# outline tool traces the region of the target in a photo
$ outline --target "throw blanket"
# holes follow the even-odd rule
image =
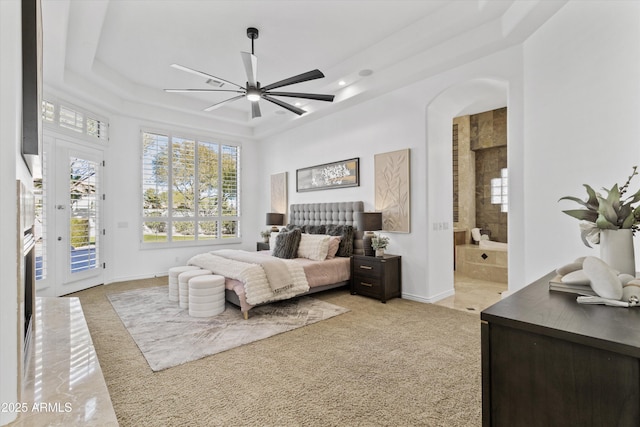
[[[219,251],[215,251],[210,253],[205,253],[194,256],[188,262],[189,265],[194,265],[211,271],[215,274],[238,280],[244,284],[246,302],[251,305],[256,305],[270,301],[289,299],[297,295],[307,292],[309,289],[308,283],[303,268],[294,261],[288,260],[282,260],[285,264],[293,280],[293,285],[278,292],[274,292],[269,284],[263,266],[253,263],[248,263],[227,258],[214,254]]]
[[[289,287],[293,286],[293,279],[285,263],[280,258],[267,258],[262,255],[255,255],[257,253],[240,250],[233,250],[227,249],[223,250],[210,251],[212,254],[247,263],[258,264],[262,267],[264,271],[271,289],[275,292],[279,292]]]

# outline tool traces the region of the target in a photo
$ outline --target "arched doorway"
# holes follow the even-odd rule
[[[452,126],[453,118],[493,110],[507,106],[508,94],[508,82],[501,79],[484,78],[470,80],[450,87],[440,93],[427,107],[426,115],[427,129],[427,147],[428,183],[427,187],[428,223],[433,225],[428,236],[428,253],[436,253],[440,255],[436,261],[430,257],[428,270],[431,295],[440,296],[443,302],[455,295],[455,277],[453,267],[454,260],[453,199],[453,183]]]

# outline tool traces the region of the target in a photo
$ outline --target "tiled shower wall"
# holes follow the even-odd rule
[[[457,209],[460,213],[459,220],[454,226],[467,229],[477,227],[490,230],[492,240],[503,242],[507,242],[507,223],[508,213],[501,212],[500,205],[491,205],[490,190],[490,179],[500,177],[500,170],[507,167],[507,107],[499,109],[454,119],[458,129],[458,175],[453,177],[458,183],[458,194],[454,196],[454,203],[458,203]],[[467,158],[473,162],[474,168],[459,167]],[[465,217],[462,213],[466,211],[475,211],[475,215]],[[460,130],[468,123],[469,130],[467,135]],[[462,185],[473,181],[474,185]],[[471,206],[471,200],[475,201],[475,206]]]

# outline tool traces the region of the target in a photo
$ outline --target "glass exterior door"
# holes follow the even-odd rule
[[[58,144],[57,148],[55,213],[56,219],[56,265],[61,279],[55,287],[56,296],[63,295],[103,283],[102,239],[104,232],[102,226],[102,175],[103,163],[100,153],[90,150],[80,149]]]

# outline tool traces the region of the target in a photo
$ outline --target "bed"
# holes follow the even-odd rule
[[[273,252],[277,250],[277,256],[282,254],[283,245],[274,246],[273,241],[277,241],[278,235],[272,235],[269,251],[250,252],[235,250],[219,250],[197,255],[189,260],[189,264],[211,270],[216,274],[225,276],[225,299],[239,307],[246,320],[252,307],[276,301],[323,291],[348,285],[350,281],[350,254],[363,254],[363,231],[358,229],[356,213],[364,210],[363,201],[344,202],[294,204],[290,206],[289,221],[287,227],[283,228],[282,235],[292,239],[299,233],[300,238],[295,257],[288,259],[273,256]],[[324,248],[325,242],[334,247],[336,239],[340,244],[335,256],[322,260],[322,250],[315,252],[320,247]],[[279,277],[279,273],[288,274],[293,283],[281,289],[273,289],[279,285],[269,278]],[[347,245],[345,235],[347,231],[353,235],[352,242]],[[333,235],[328,240],[326,235]],[[244,262],[244,269],[239,268]]]

